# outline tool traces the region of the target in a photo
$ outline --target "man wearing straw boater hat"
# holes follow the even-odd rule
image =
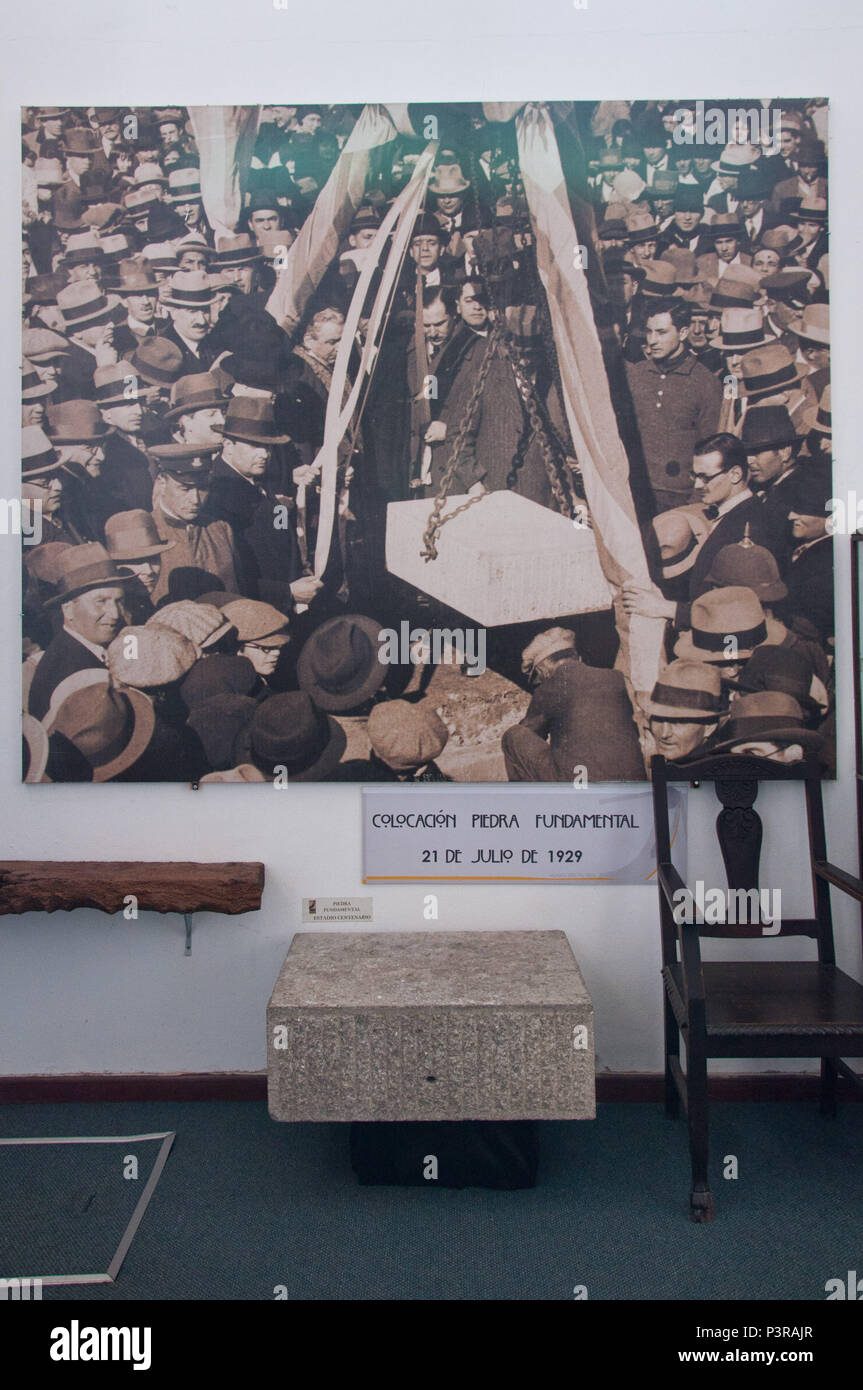
[[[204,372],[213,360],[212,356],[202,345],[212,326],[212,309],[216,296],[208,276],[201,272],[176,272],[167,283],[167,290],[161,298],[162,306],[167,309],[171,320],[170,326],[160,330],[159,337],[179,347],[182,353],[182,375]]]
[[[125,591],[132,577],[121,575],[103,546],[94,542],[70,547],[62,556],[57,595],[46,602],[46,607],[62,609],[63,627],[49,644],[37,667],[30,689],[28,712],[41,719],[49,709],[56,686],[77,671],[105,668],[107,647],[126,622],[123,606]]]
[[[764,643],[767,637],[767,625],[762,605],[754,592],[744,586],[729,586],[724,588],[708,590],[692,602],[689,628],[678,637],[674,646],[674,656],[679,659],[707,663],[716,667],[723,683],[727,685],[738,680],[743,666],[756,648]]]
[[[38,509],[41,524],[38,545],[54,543],[76,544],[84,539],[67,516],[63,506],[64,481],[66,474],[57,451],[41,426],[31,425],[22,427],[21,500],[33,509]]]
[[[797,338],[800,352],[805,361],[808,373],[807,384],[818,398],[830,381],[830,338],[829,305],[824,303],[814,303],[805,307],[800,314],[789,322],[787,330]]]
[[[744,355],[751,351],[766,347],[775,342],[775,338],[765,329],[762,311],[758,308],[729,308],[722,311],[719,335],[710,339],[710,345],[723,354],[723,399],[719,420],[719,431],[738,432],[744,411],[740,393],[742,379]]]
[[[152,477],[143,441],[145,408],[154,393],[137,374],[131,363],[122,361],[109,366],[97,369],[94,375],[95,397],[103,420],[111,431],[103,443],[102,476],[123,510],[139,509],[149,511],[152,505]]]
[[[178,167],[170,170],[165,198],[172,209],[183,221],[189,230],[195,230],[201,227],[203,222],[203,208],[199,169],[193,168]]]
[[[117,353],[113,345],[114,326],[123,315],[118,296],[105,294],[93,280],[86,280],[67,285],[57,293],[57,302],[63,318],[64,330],[70,345],[62,361],[58,390],[58,400],[92,398],[94,391],[93,375],[97,366],[106,365],[117,360]]]
[[[272,403],[260,397],[242,395],[232,398],[226,410],[221,451],[212,466],[210,506],[213,515],[230,524],[238,547],[240,592],[249,598],[260,599],[288,612],[296,602],[309,603],[321,588],[321,582],[304,574],[296,530],[296,513],[292,499],[278,492],[270,474],[273,447],[290,442],[290,436],[277,432]]]
[[[742,357],[740,365],[740,379],[737,402],[741,410],[735,415],[734,432],[739,433],[748,410],[756,406],[769,404],[783,406],[788,412],[797,433],[803,436],[806,432],[809,418],[817,399],[807,380],[805,368],[793,360],[791,354],[782,343],[771,343],[764,347],[747,351]]]
[[[825,197],[809,197],[802,200],[789,219],[796,229],[796,237],[787,249],[787,254],[799,266],[815,270],[819,269],[821,260],[828,252],[827,215],[827,202]]]

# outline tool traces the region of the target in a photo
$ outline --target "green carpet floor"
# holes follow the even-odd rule
[[[205,1299],[273,1300],[275,1287],[285,1285],[288,1299],[572,1300],[575,1285],[586,1285],[590,1300],[784,1299],[823,1300],[826,1280],[863,1266],[863,1105],[847,1104],[835,1121],[820,1119],[815,1104],[716,1104],[712,1109],[712,1175],[718,1215],[711,1226],[694,1226],[688,1219],[688,1153],[684,1123],[668,1119],[659,1105],[602,1104],[595,1122],[541,1124],[538,1187],[518,1192],[359,1187],[348,1164],[348,1125],[276,1125],[263,1104],[237,1103],[0,1106],[0,1136],[114,1135],[176,1130],[174,1147],[115,1286],[44,1290],[44,1300]],[[139,1182],[121,1181],[119,1152],[34,1149],[27,1154],[28,1175],[7,1150],[7,1181],[0,1185],[0,1274],[64,1272],[104,1269],[149,1172],[158,1144],[142,1145]],[[723,1156],[737,1156],[738,1180],[722,1180]],[[10,1268],[31,1252],[42,1270]]]

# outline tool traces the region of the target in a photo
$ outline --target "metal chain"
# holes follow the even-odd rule
[[[531,426],[531,433],[525,449],[534,438],[538,439],[551,489],[559,512],[566,517],[573,517],[579,498],[569,469],[563,470],[555,454],[534,384],[518,364],[513,345],[504,340],[502,345],[513,369],[520,395],[527,410]],[[514,488],[518,480],[518,470],[523,462],[524,450],[511,470],[507,480],[507,488]]]
[[[436,538],[442,526],[454,516],[465,510],[483,495],[470,499],[445,517],[441,515],[444,503],[452,485],[468,433],[473,428],[479,409],[481,398],[492,361],[503,332],[503,319],[498,319],[490,332],[484,358],[453,444],[451,455],[444,471],[423,538],[424,545],[420,555],[427,561],[437,558]]]

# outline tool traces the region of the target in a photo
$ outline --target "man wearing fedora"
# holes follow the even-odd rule
[[[329,619],[312,632],[302,646],[297,663],[297,684],[314,701],[316,706],[332,715],[360,714],[382,688],[390,668],[381,658],[381,627],[376,621],[362,614],[350,614]]]
[[[182,220],[189,231],[205,229],[199,169],[194,167],[174,167],[168,172],[168,182],[165,198],[170,207]]]
[[[155,605],[168,594],[172,600],[188,597],[187,589],[199,592],[216,588],[221,584],[228,592],[238,592],[239,559],[231,527],[224,519],[213,517],[208,508],[212,461],[219,447],[174,443],[152,446],[149,452],[157,470],[153,491],[152,518],[161,540],[174,542],[171,550],[164,552],[159,577],[151,595]]]
[[[160,325],[157,315],[159,286],[151,268],[140,265],[137,260],[128,259],[119,261],[117,278],[113,281],[113,291],[120,299],[126,315],[121,326],[134,339],[133,348],[144,339],[155,335]]]
[[[773,691],[765,691],[740,696],[731,702],[727,716],[720,726],[710,751],[715,754],[728,752],[739,756],[758,757],[785,764],[792,764],[820,754],[824,741],[821,734],[805,726],[803,710],[792,696]]]
[[[104,422],[96,402],[81,399],[61,402],[49,407],[45,424],[46,433],[57,451],[64,477],[63,511],[77,532],[88,541],[103,541],[106,518],[124,505],[122,492],[115,491],[113,482],[104,472],[105,445],[110,436],[110,427]]]
[[[277,362],[287,336],[266,310],[267,295],[260,290],[258,274],[264,263],[262,250],[248,234],[217,239],[217,251],[211,258],[210,270],[234,288],[202,345],[209,364],[226,352]]]
[[[320,709],[304,691],[274,694],[256,707],[250,723],[250,761],[269,780],[287,776],[288,783],[331,780],[345,751],[346,735],[337,720]]]
[[[409,328],[414,321],[417,301],[417,281],[421,290],[445,285],[450,286],[454,283],[456,264],[445,251],[448,239],[437,217],[432,212],[425,212],[418,217],[409,244],[409,255],[405,262],[396,293],[393,309],[397,324],[401,319],[403,327]]]
[[[445,253],[455,261],[463,260],[466,251],[465,233],[474,230],[478,224],[475,218],[468,217],[464,206],[465,194],[470,188],[470,181],[464,176],[460,162],[452,151],[444,150],[437,155],[435,167],[429,180],[428,191],[433,200],[433,211],[448,239],[445,245]]]
[[[244,395],[232,398],[226,410],[221,452],[215,457],[210,477],[210,511],[231,526],[237,550],[240,593],[289,612],[296,602],[308,604],[321,589],[321,581],[305,575],[296,532],[296,511],[293,499],[277,491],[271,476],[272,449],[290,442],[290,436],[277,433],[272,403],[263,399]]]
[[[657,255],[660,256],[671,247],[677,247],[693,252],[698,250],[704,228],[702,222],[704,203],[701,191],[695,186],[680,184],[674,195],[673,211],[671,220],[657,236]]]
[[[808,135],[803,135],[798,143],[796,155],[796,170],[791,176],[776,183],[773,188],[771,206],[785,220],[796,210],[801,201],[812,198],[827,199],[827,182],[823,175],[826,165],[826,153],[822,142]]]
[[[708,226],[702,239],[711,242],[713,248],[697,255],[699,278],[715,285],[723,276],[741,266],[751,266],[751,255],[741,249],[745,234],[743,223],[737,213],[718,213]]]
[[[803,615],[813,624],[823,644],[832,641],[835,632],[833,554],[832,535],[827,528],[830,517],[826,507],[833,492],[830,465],[813,461],[803,469],[795,470],[784,489],[784,501],[787,505],[793,541],[790,561],[785,570],[788,590],[787,610],[791,617]]]
[[[760,503],[763,522],[769,538],[768,545],[775,557],[783,574],[791,555],[792,541],[789,520],[789,488],[796,469],[796,457],[801,441],[786,407],[772,404],[757,404],[747,410],[741,430],[741,441],[747,457],[751,485]]]
[[[378,213],[372,206],[364,205],[358,208],[350,225],[346,247],[331,265],[321,281],[316,298],[320,303],[338,307],[343,313],[347,313],[356,286],[369,257],[369,249],[374,240],[381,221]]]
[[[132,581],[127,587],[124,599],[124,607],[129,623],[136,624],[146,622],[154,611],[152,596],[158,582],[162,555],[173,546],[173,542],[162,540],[157,531],[150,511],[137,509],[113,514],[105,523],[105,542],[108,553],[121,575],[129,576]]]
[[[221,444],[226,408],[229,398],[227,391],[228,377],[219,370],[180,377],[170,388],[170,408],[163,413],[163,420],[169,422],[174,439],[178,442],[207,446],[217,446]]]
[[[726,706],[719,673],[714,666],[701,660],[673,660],[660,672],[647,706],[650,734],[656,751],[669,762],[697,759],[711,755],[710,744]]]
[[[62,612],[63,626],[49,644],[37,667],[30,689],[28,707],[30,713],[41,720],[47,712],[56,689],[66,678],[79,671],[106,667],[107,647],[126,622],[122,601],[131,577],[121,575],[103,546],[95,542],[70,547],[63,555],[56,597],[49,599],[45,606]]]

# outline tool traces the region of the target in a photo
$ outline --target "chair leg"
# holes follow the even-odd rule
[[[834,1119],[837,1113],[836,1088],[838,1070],[836,1060],[831,1057],[821,1057],[820,1114]]]
[[[671,1067],[671,1058],[680,1059],[680,1030],[669,999],[666,994],[664,1004],[665,1044],[665,1111],[670,1117],[678,1118],[680,1109],[680,1097]]]
[[[692,1176],[692,1186],[690,1196],[690,1215],[693,1222],[702,1223],[712,1221],[714,1213],[713,1200],[708,1181],[708,1121],[707,1058],[700,1050],[689,1047],[687,1058],[687,1104]]]

